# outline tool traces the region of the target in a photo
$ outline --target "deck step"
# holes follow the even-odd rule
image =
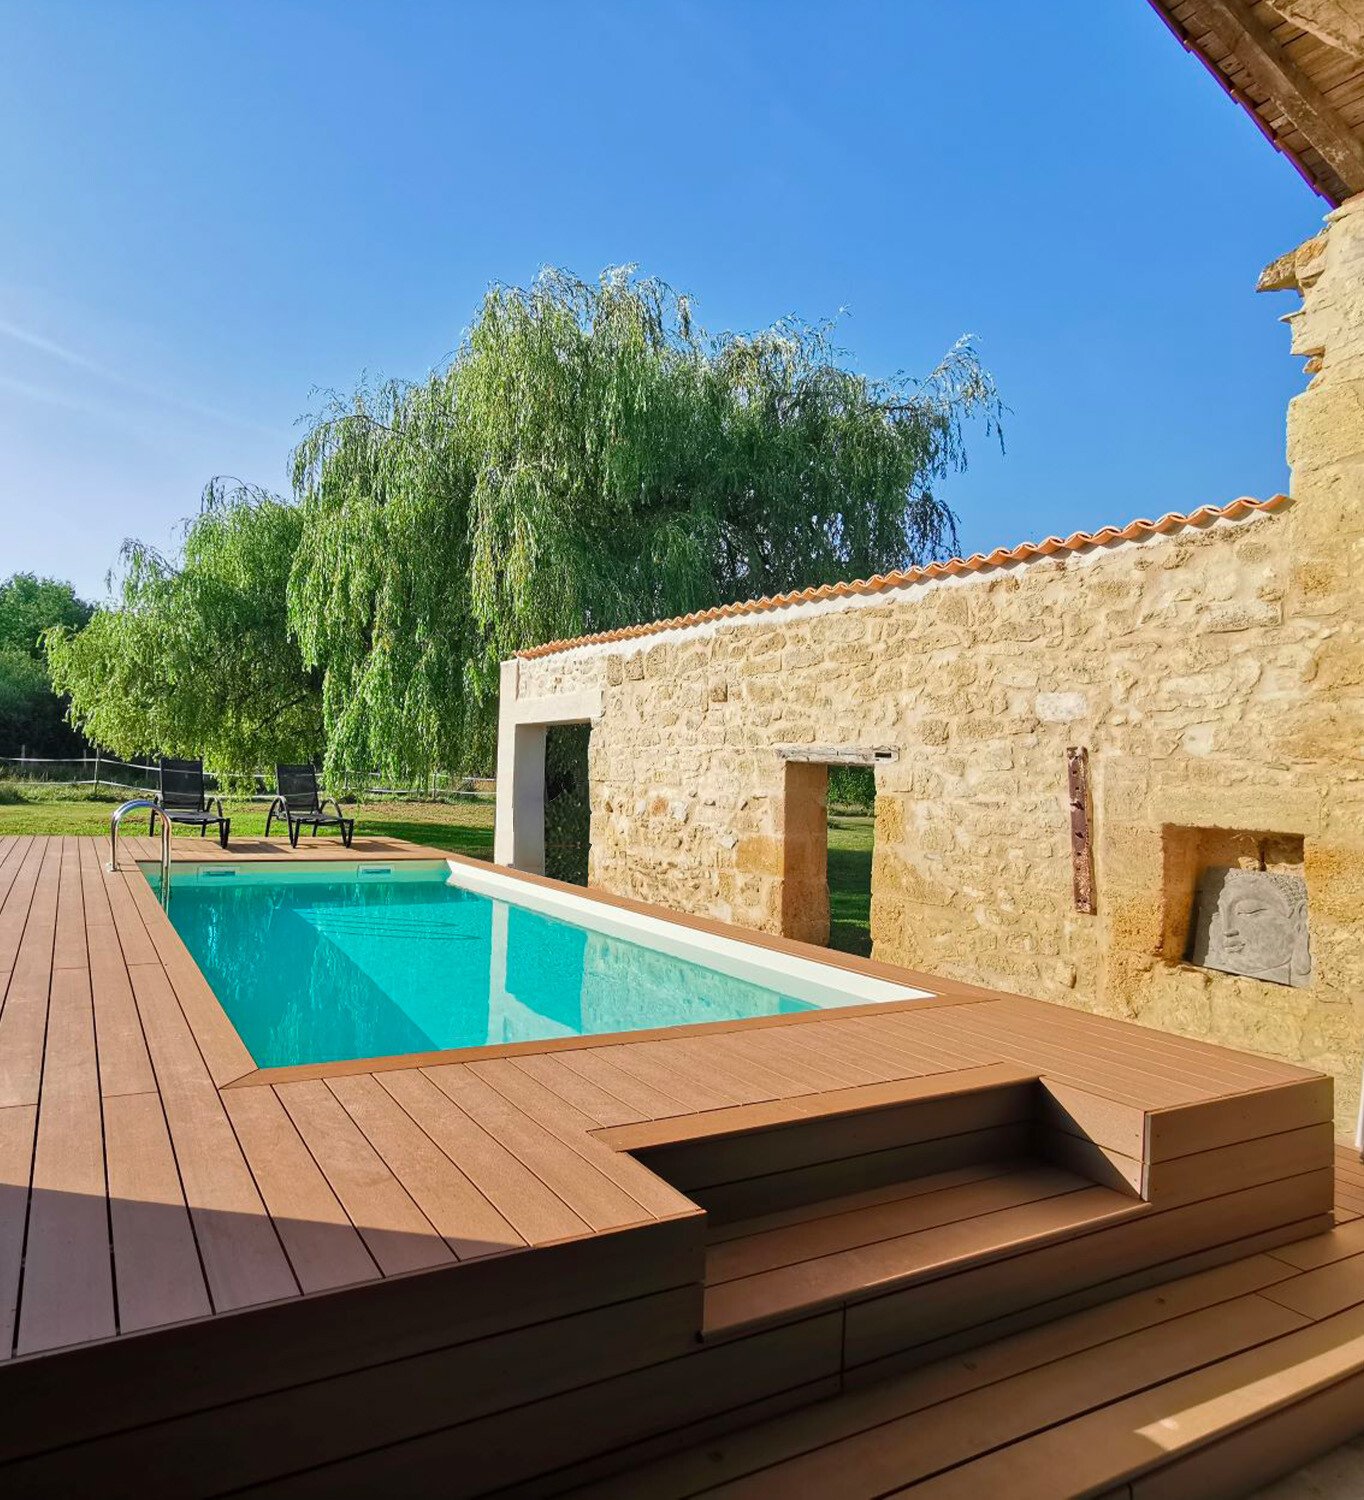
[[[600,1132],[615,1148],[628,1150],[708,1213],[712,1226],[887,1187],[902,1189],[907,1181],[1030,1153],[1036,1135],[1039,1094],[1036,1076],[1008,1066],[965,1069],[802,1099],[711,1112],[688,1119],[671,1139],[672,1121]]]
[[[1150,1210],[1148,1204],[1035,1158],[1011,1158],[971,1162],[958,1168],[785,1208],[712,1227],[707,1252],[703,1334],[708,1338],[724,1337],[862,1299],[1090,1231]]]

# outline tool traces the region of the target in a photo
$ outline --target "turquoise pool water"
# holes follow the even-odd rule
[[[454,885],[445,864],[391,866],[206,867],[173,876],[169,916],[259,1067],[271,1067],[772,1015],[817,1008],[812,1003],[618,936],[612,936]]]

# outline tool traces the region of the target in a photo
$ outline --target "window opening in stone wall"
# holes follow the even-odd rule
[[[1311,974],[1307,889],[1303,871],[1304,846],[1302,836],[1270,832],[1166,825],[1163,831],[1164,875],[1164,929],[1161,954],[1168,961],[1295,987],[1310,984]]]
[[[590,795],[588,765],[590,724],[553,724],[546,730],[544,823],[545,873],[550,877],[580,885],[587,885],[590,853]]]

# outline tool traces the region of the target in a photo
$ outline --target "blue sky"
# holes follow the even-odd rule
[[[977,433],[969,472],[946,485],[969,551],[1284,488],[1283,407],[1303,382],[1277,318],[1289,301],[1253,293],[1258,268],[1315,231],[1325,208],[1140,0],[956,1],[529,3],[78,3],[0,0],[6,56],[0,110],[0,569],[57,573],[95,597],[125,535],[169,545],[208,477],[224,472],[283,491],[297,417],[315,407],[314,389],[351,386],[362,373],[419,377],[456,347],[489,281],[525,282],[546,262],[587,274],[630,261],[692,295],[707,328],[753,329],[791,312],[813,319],[845,310],[839,338],[859,370],[926,372],[960,332],[972,332],[1010,407],[1004,455]]]

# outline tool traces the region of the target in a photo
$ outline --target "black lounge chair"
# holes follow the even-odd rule
[[[337,799],[321,797],[316,770],[312,765],[276,765],[278,794],[267,814],[265,836],[269,838],[273,817],[280,816],[287,824],[291,847],[296,848],[300,830],[305,825],[310,825],[314,836],[321,827],[335,826],[339,828],[344,846],[350,848],[356,820],[345,817]],[[326,811],[328,804],[336,810],[332,814]]]
[[[202,759],[184,759],[162,758],[159,763],[159,789],[155,797],[159,810],[170,824],[198,825],[202,838],[208,826],[216,826],[220,845],[224,850],[228,847],[231,819],[223,814],[223,806],[221,797],[210,798],[207,793]],[[157,813],[153,811],[149,817],[149,834],[154,832]]]

